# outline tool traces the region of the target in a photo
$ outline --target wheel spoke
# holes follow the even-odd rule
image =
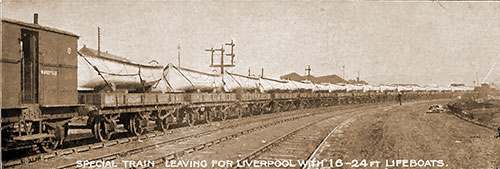
[[[141,118],[139,115],[136,115],[131,118],[130,119],[129,128],[130,128],[129,130],[132,135],[137,136],[142,135],[144,131],[144,129],[141,122],[142,119]]]
[[[41,150],[42,151],[48,153],[53,152],[59,145],[60,141],[56,139],[54,138],[56,137],[51,137],[49,138],[48,139],[48,140],[44,142],[39,144],[39,146]]]
[[[158,118],[157,116],[156,123],[156,124],[158,128],[158,130],[163,131],[165,131],[169,129],[170,124],[168,115],[169,115],[170,114],[166,113],[166,111],[164,115],[160,114]]]
[[[187,122],[189,125],[190,126],[194,126],[195,122],[195,119],[193,113],[187,113],[186,118],[187,118]]]
[[[241,108],[236,108],[236,109],[238,113],[238,118],[242,118],[243,116],[243,109]]]
[[[211,110],[208,110],[206,111],[204,117],[205,115],[205,122],[208,123],[212,122],[212,114],[213,114]]]
[[[109,124],[105,121],[106,120],[102,118],[97,120],[96,120],[94,124],[94,132],[95,136],[98,141],[106,141],[110,139],[112,134],[112,133],[109,128]]]

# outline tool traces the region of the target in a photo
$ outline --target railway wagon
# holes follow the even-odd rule
[[[149,90],[138,90],[143,83],[141,82],[142,78],[126,78],[116,79],[115,82],[120,84],[140,84],[138,85],[121,85],[129,88],[120,88],[120,90],[92,90],[79,93],[79,101],[91,109],[88,115],[87,128],[91,129],[95,137],[98,141],[105,141],[110,139],[112,135],[120,131],[119,124],[123,125],[126,130],[133,135],[141,135],[148,130],[167,130],[171,124],[186,123],[192,126],[199,121],[209,122],[216,118],[225,120],[236,107],[236,94],[232,93],[210,93],[206,91],[220,91],[221,87],[218,75],[195,71],[186,68],[176,67],[170,64],[163,68],[163,71],[156,73],[162,77],[156,81],[154,77],[149,79],[159,84],[164,82],[165,86],[160,86],[153,84],[149,88],[156,88]],[[111,62],[115,65],[123,65],[134,66],[139,71],[136,75],[141,75],[139,70],[150,67],[128,61],[114,60],[107,59],[107,62]],[[94,79],[90,79],[90,81],[108,81],[106,76],[100,77],[95,75],[103,74],[98,68],[92,71]],[[110,75],[120,76],[119,72],[106,73]],[[86,59],[85,62],[94,67],[95,64]],[[151,67],[153,71],[157,71],[155,67]],[[80,57],[87,57],[84,54]]]
[[[260,92],[261,88],[260,87],[259,78],[242,75],[241,74],[231,73],[226,71],[222,76],[224,76],[223,80],[224,82],[224,91],[229,92],[236,93],[236,98],[237,100],[235,112],[240,117],[247,115],[252,116],[256,114],[261,114],[265,112],[265,110],[269,110],[269,106],[271,103],[271,99],[272,97],[270,93],[264,93]]]
[[[82,105],[78,104],[77,95],[77,43],[79,36],[69,32],[44,26],[38,24],[38,17],[35,13],[34,23],[30,23],[7,19],[2,19],[2,53],[0,67],[2,74],[1,98],[3,98],[1,103],[2,141],[2,150],[7,150],[19,148],[26,146],[38,145],[46,152],[60,145],[66,136],[67,124],[72,118],[80,115],[85,112]]]

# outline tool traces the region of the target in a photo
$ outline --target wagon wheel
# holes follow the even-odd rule
[[[129,125],[130,130],[129,128],[130,133],[134,135],[134,136],[138,136],[143,134],[145,130],[145,125],[144,120],[140,115],[136,115],[131,118],[130,119]]]
[[[280,112],[280,105],[278,104],[274,104],[270,106],[270,108],[269,112],[271,113]]]
[[[290,111],[292,108],[293,103],[291,103],[289,102],[285,104],[285,108],[286,107],[284,111]]]
[[[55,137],[49,137],[47,141],[39,144],[39,146],[40,150],[44,152],[49,153],[53,152],[59,145],[60,141],[55,139]]]
[[[186,114],[185,118],[187,119],[187,124],[188,122],[189,126],[194,126],[194,125],[196,121],[196,117],[195,119],[194,113],[190,112]]]
[[[212,113],[213,111],[210,107],[207,111],[206,109],[205,116],[205,122],[208,123],[212,122],[213,118],[212,115],[214,114]]]
[[[296,107],[294,102],[291,102],[288,106],[287,111],[291,111],[297,109],[294,107]]]
[[[94,133],[96,139],[101,142],[103,141],[107,141],[111,138],[112,132],[110,129],[109,125],[106,121],[105,119],[101,118],[94,120],[93,134]]]
[[[158,130],[163,131],[165,131],[169,129],[170,123],[168,118],[163,118],[165,119],[156,119],[156,122],[155,122],[158,128]]]
[[[250,117],[253,117],[254,113],[253,115],[254,112],[252,111],[254,110],[253,106],[249,106],[247,109],[246,107],[247,111],[247,115],[248,113]]]
[[[170,124],[169,113],[168,113],[165,111],[159,111],[158,114],[158,116],[155,121],[157,126],[158,130],[163,131],[165,131],[169,129]]]
[[[236,110],[238,114],[238,118],[242,118],[244,113],[243,109],[241,107],[237,107],[239,108],[236,108]]]
[[[60,146],[65,138],[66,134],[65,133],[66,130],[64,126],[56,126],[56,128],[54,129],[52,128],[47,130],[48,134],[53,134],[54,136],[55,137],[50,137],[45,141],[39,144],[39,149],[40,147],[41,151],[48,153],[52,152]]]
[[[228,116],[227,111],[225,111],[221,110],[221,117],[222,121],[225,121],[226,120]]]
[[[305,104],[304,101],[300,101],[298,105],[298,108],[296,109],[304,109],[305,108]]]

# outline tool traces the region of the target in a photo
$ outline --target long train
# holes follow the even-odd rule
[[[71,122],[86,119],[86,128],[91,129],[97,141],[108,141],[122,124],[132,135],[140,135],[150,129],[167,130],[171,124],[187,123],[191,126],[200,121],[209,122],[216,120],[224,120],[230,117],[238,117],[313,107],[394,101],[401,91],[405,100],[448,98],[476,93],[467,88],[388,86],[318,84],[279,80],[263,77],[252,77],[226,72],[216,74],[197,71],[172,65],[163,66],[138,64],[103,53],[95,55],[96,51],[84,47],[80,51],[76,50],[79,36],[72,33],[40,25],[36,23],[29,23],[6,19],[2,19],[2,54],[1,63],[2,77],[1,130],[3,151],[30,147],[37,144],[42,151],[50,152],[57,148],[67,137]]]

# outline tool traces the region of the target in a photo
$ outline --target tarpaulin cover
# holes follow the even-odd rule
[[[104,87],[112,84],[118,89],[125,89],[134,90],[148,88],[156,84],[161,78],[162,66],[157,66],[140,64],[98,57],[90,55],[86,55],[79,53],[78,62],[78,90],[93,90],[100,87]]]
[[[177,67],[169,63],[164,69],[162,78],[165,82],[167,87],[165,92],[181,92],[197,90],[204,91],[211,91],[222,88],[222,80],[220,75],[216,74],[206,73],[180,67]]]

